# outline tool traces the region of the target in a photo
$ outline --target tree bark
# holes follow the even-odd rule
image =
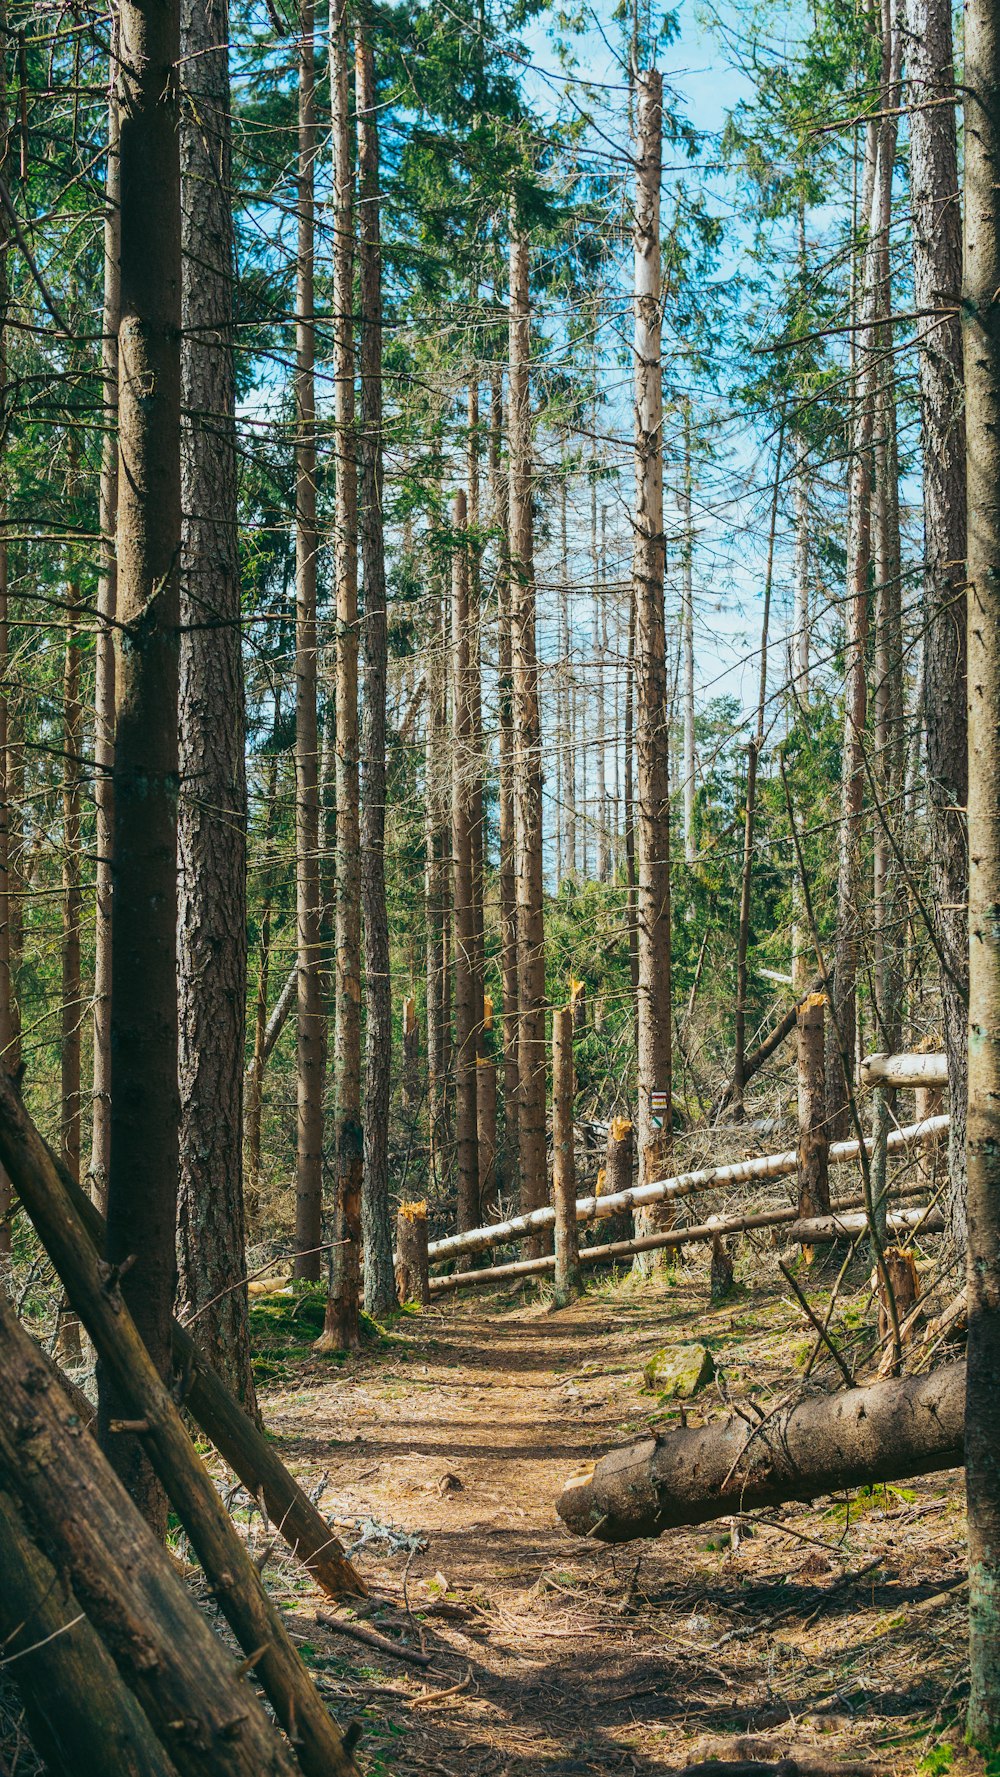
[[[681,545],[682,595],[683,707],[683,833],[685,862],[690,866],[696,860],[695,814],[696,780],[695,735],[693,569],[694,539],[692,520],[692,477],[690,400],[685,398],[683,406],[683,464],[679,506],[683,533]]]
[[[961,1252],[966,1239],[966,1156],[968,928],[968,850],[965,815],[968,786],[966,657],[966,514],[965,411],[962,386],[962,331],[957,299],[962,280],[962,227],[958,169],[952,15],[949,0],[907,0],[906,13],[914,306],[922,318],[918,322],[924,536],[924,705],[930,858],[936,931],[945,964],[941,973],[942,1010],[953,1122],[949,1140],[949,1228],[952,1244]]]
[[[672,1136],[672,1067],[669,780],[665,642],[662,447],[660,204],[662,133],[662,76],[654,69],[637,74],[637,139],[634,241],[635,277],[635,328],[634,351],[636,509],[633,577],[636,614],[635,688],[637,743],[636,846],[638,870],[637,1122],[640,1180],[649,1182],[666,1171]],[[638,1233],[653,1232],[669,1212],[659,1209],[640,1211],[635,1220]],[[639,1260],[638,1269],[648,1271],[650,1262]]]
[[[626,931],[629,953],[629,967],[633,997],[637,1005],[639,980],[634,778],[634,706],[636,619],[636,602],[634,587],[630,590],[623,725],[624,768],[623,773],[623,803],[626,876]]]
[[[297,981],[297,1044],[296,1277],[316,1282],[321,1277],[324,1043],[322,984],[317,683],[317,570],[314,255],[316,153],[314,0],[300,0],[299,19],[295,402],[296,417],[295,490],[296,861]]]
[[[954,1364],[923,1375],[806,1399],[755,1425],[735,1413],[697,1429],[680,1429],[605,1455],[586,1472],[570,1477],[555,1505],[571,1532],[603,1542],[629,1541],[729,1514],[796,1501],[810,1501],[828,1493],[955,1467],[962,1464],[966,1365]]]
[[[426,1307],[430,1301],[427,1239],[428,1229],[426,1202],[407,1202],[400,1205],[397,1216],[396,1269],[396,1285],[400,1302],[416,1302]]]
[[[1000,491],[1000,240],[997,229],[996,193],[1000,182],[1000,20],[988,0],[969,0],[965,30],[965,246],[962,304],[967,425],[969,966],[968,1050],[968,1392],[966,1416],[970,1653],[969,1741],[989,1755],[1000,1746],[1000,1400],[995,1382],[1000,1371],[1000,867]]]
[[[830,1208],[829,1177],[829,1142],[826,1131],[826,1105],[824,1051],[825,993],[815,992],[810,994],[799,1008],[797,1023],[798,1122],[799,1128],[797,1177],[799,1214],[804,1217],[827,1214]]]
[[[305,1777],[353,1776],[352,1761],[343,1753],[339,1733],[320,1701],[261,1578],[185,1428],[172,1392],[161,1379],[118,1288],[117,1278],[100,1259],[52,1157],[20,1103],[12,1080],[0,1075],[0,1153],[37,1232],[114,1385],[124,1415],[109,1424],[111,1438],[141,1437],[150,1465],[166,1489],[222,1611],[246,1655],[254,1654],[256,1673],[284,1728],[298,1735],[298,1754]],[[28,1500],[16,1480],[12,1483],[25,1505]]]
[[[491,429],[490,438],[493,521],[497,534],[497,679],[499,767],[499,848],[500,956],[502,1017],[504,1146],[500,1180],[505,1189],[512,1192],[519,1163],[518,1053],[517,1036],[517,920],[513,788],[513,689],[510,564],[507,483],[501,464],[503,425],[502,369],[494,368],[491,389]]]
[[[115,538],[118,477],[118,332],[120,301],[120,217],[119,128],[116,80],[113,64],[109,93],[103,253],[104,283],[101,356],[103,431],[99,492],[100,558],[97,597],[98,621],[95,643],[94,801],[95,805],[95,903],[92,1118],[90,1172],[91,1189],[102,1210],[106,1209],[110,1155],[112,868],[114,816],[113,795],[114,738],[116,703],[116,664],[117,564]],[[118,23],[112,25],[112,56],[117,57]],[[6,737],[0,735],[0,760],[5,757]]]
[[[6,531],[5,467],[6,439],[0,441],[0,1056],[8,1069],[16,1068],[20,1056],[12,974],[12,910],[10,856],[11,828],[11,776],[9,766],[9,709],[10,667],[8,625],[8,551]],[[7,235],[5,226],[0,237],[0,407],[6,413],[9,396],[7,382],[8,265],[7,256]],[[10,1216],[12,1193],[9,1180],[0,1168],[0,1259],[11,1252]],[[5,58],[0,54],[0,139],[7,143],[9,126]],[[6,0],[0,0],[0,31],[6,44],[7,16]]]
[[[81,961],[82,888],[81,883],[81,845],[82,829],[81,784],[83,733],[79,620],[81,597],[79,574],[74,568],[70,574],[67,592],[63,685],[63,753],[62,798],[63,823],[62,898],[61,1089],[60,1145],[62,1158],[74,1177],[79,1179],[81,1160],[81,1031],[83,1019]],[[71,450],[71,480],[75,482],[77,470],[75,445]]]
[[[259,1772],[289,1777],[296,1767],[263,1710],[174,1571],[169,1558],[82,1427],[52,1365],[19,1326],[11,1306],[0,1299],[0,1364],[6,1408],[0,1431],[0,1481],[18,1500],[32,1534],[45,1545],[58,1572],[67,1579],[182,1776],[256,1777]]]
[[[32,1741],[52,1777],[73,1777],[83,1769],[92,1777],[176,1777],[177,1769],[69,1587],[29,1535],[20,1510],[9,1493],[0,1493],[0,1638],[24,1703]]]
[[[521,1205],[526,1212],[545,1203],[547,1195],[546,1128],[545,962],[543,908],[542,779],[532,501],[532,423],[530,385],[530,330],[529,253],[527,241],[515,231],[510,246],[509,518],[514,719],[513,789],[515,842],[518,966],[518,1113]]]
[[[360,831],[366,1004],[363,1217],[366,1308],[379,1319],[397,1305],[393,1265],[388,1172],[388,1135],[392,1041],[390,959],[385,880],[387,621],[383,521],[382,352],[382,275],[378,114],[370,20],[363,12],[356,27],[356,103],[358,116],[361,424],[359,458],[361,544],[364,580],[364,677]]]
[[[359,791],[357,504],[354,361],[354,200],[351,137],[350,55],[346,0],[330,0],[330,68],[334,179],[334,414],[337,458],[334,563],[336,607],[336,965],[337,983],[334,1050],[335,1119],[335,1186],[333,1234],[324,1335],[335,1349],[356,1349],[359,1337],[361,1206],[364,1164],[361,1075],[361,912]]]
[[[446,633],[440,588],[433,569],[428,601],[429,628],[427,677],[428,701],[425,755],[425,876],[429,1174],[439,1191],[447,1178],[449,1159],[448,1126],[448,1091],[450,1000],[446,943],[448,892],[447,850],[449,813],[447,803],[447,686]]]
[[[180,1147],[177,1242],[179,1303],[186,1317],[197,1312],[197,1339],[248,1413],[257,1413],[249,1341],[243,1177],[243,1085],[247,979],[245,714],[242,659],[233,329],[235,258],[231,196],[231,138],[227,0],[181,0],[183,122],[181,129],[182,252],[182,492],[178,936]]]
[[[175,1236],[178,1160],[177,986],[176,982],[179,584],[181,530],[180,441],[181,230],[177,100],[174,74],[180,53],[179,0],[167,0],[154,14],[135,0],[125,0],[119,10],[118,94],[121,192],[119,375],[118,619],[123,633],[114,762],[114,915],[111,1024],[111,1136],[107,1218],[109,1263],[129,1266],[122,1293],[159,1375],[169,1371],[171,1318],[176,1277]],[[110,1461],[149,1520],[162,1533],[166,1524],[166,1501],[136,1437],[110,1434],[109,1423],[121,1414],[112,1377],[102,1368],[99,1374],[101,1439]]]
[[[477,1004],[476,992],[473,836],[473,729],[468,546],[466,496],[461,490],[454,496],[451,621],[452,691],[452,852],[454,927],[456,1151],[457,1193],[457,1229],[461,1232],[477,1225],[480,1218],[477,1093],[477,1041],[481,1020],[481,1001]]]

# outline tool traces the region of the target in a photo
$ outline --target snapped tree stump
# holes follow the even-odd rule
[[[428,1207],[426,1201],[401,1203],[397,1215],[396,1268],[396,1283],[400,1302],[419,1302],[423,1307],[430,1303],[428,1249]]]
[[[573,1533],[609,1543],[659,1536],[666,1530],[789,1501],[809,1501],[836,1490],[898,1480],[963,1464],[966,1365],[957,1362],[926,1375],[882,1381],[829,1396],[809,1397],[753,1427],[735,1413],[697,1429],[679,1429],[610,1453],[586,1470],[569,1477],[556,1503],[560,1516]]]
[[[798,1105],[799,1130],[797,1157],[798,1209],[803,1218],[830,1214],[829,1171],[829,1143],[826,1132],[826,1091],[824,1053],[824,1027],[827,996],[820,991],[808,995],[800,1004],[797,1021]]]

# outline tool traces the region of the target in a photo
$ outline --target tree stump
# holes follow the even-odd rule
[[[897,1319],[903,1345],[912,1343],[915,1329],[912,1325],[904,1331],[904,1323],[920,1296],[921,1287],[912,1250],[898,1246],[887,1246],[884,1251],[884,1259],[896,1306]],[[878,1294],[878,1332],[880,1340],[889,1338],[891,1325],[887,1305],[884,1280],[880,1271],[873,1272],[873,1282]]]
[[[824,1053],[824,1016],[827,999],[825,994],[816,992],[809,995],[800,1005],[797,1020],[798,1094],[798,1117],[799,1131],[797,1151],[798,1209],[801,1218],[829,1215],[830,1210],[828,1163],[829,1145],[826,1130],[826,1099]]]
[[[397,1217],[396,1282],[400,1302],[417,1302],[424,1306],[430,1303],[428,1244],[427,1202],[401,1202]]]

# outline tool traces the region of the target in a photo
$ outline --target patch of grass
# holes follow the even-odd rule
[[[954,1747],[948,1743],[940,1743],[929,1751],[919,1763],[918,1771],[928,1777],[943,1777],[951,1768],[954,1761]]]

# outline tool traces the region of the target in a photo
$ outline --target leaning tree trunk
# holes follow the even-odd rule
[[[390,959],[385,877],[387,622],[383,518],[382,356],[382,276],[378,115],[370,19],[366,12],[356,28],[356,104],[358,117],[361,425],[359,452],[360,511],[359,516],[364,582],[364,677],[360,832],[365,975],[365,1064],[363,1222],[366,1308],[379,1319],[397,1305],[393,1260],[393,1234],[389,1207],[388,1136],[392,1034]]]
[[[179,0],[167,0],[154,12],[133,0],[124,0],[119,10],[120,56],[118,67],[121,197],[119,376],[118,620],[123,632],[114,765],[114,916],[111,1027],[111,1138],[108,1201],[108,1262],[129,1264],[121,1289],[150,1357],[162,1376],[169,1371],[174,1290],[179,1108],[177,1074],[176,887],[177,724],[179,651],[181,230],[177,98],[173,75],[180,55]],[[110,1460],[153,1525],[165,1531],[166,1501],[135,1435],[110,1432],[110,1420],[123,1416],[116,1391],[103,1367],[99,1375],[101,1439]]]
[[[965,267],[962,298],[967,428],[968,556],[969,1083],[968,1114],[968,1291],[967,1506],[970,1594],[970,1696],[967,1728],[969,1740],[987,1754],[1000,1748],[1000,1399],[1000,1109],[1000,775],[1000,331],[1000,239],[996,224],[996,195],[1000,180],[1000,20],[989,0],[971,0],[966,12],[965,113]]]
[[[316,150],[314,0],[301,0],[299,22],[298,138],[295,397],[296,411],[295,487],[296,685],[296,900],[297,922],[297,1124],[295,1276],[312,1281],[319,1280],[322,1206],[323,1098],[325,1048],[322,982],[317,689],[317,565],[314,256]]]
[[[359,1324],[363,1139],[361,1077],[361,928],[359,797],[357,508],[353,315],[354,225],[349,42],[346,0],[332,0],[330,12],[330,71],[334,177],[334,410],[336,445],[334,568],[336,608],[336,993],[334,1049],[335,1122],[335,1186],[333,1232],[324,1336],[336,1349],[352,1349],[357,1345]]]
[[[529,254],[527,241],[515,232],[510,247],[509,535],[514,719],[513,773],[518,941],[518,1102],[521,1205],[525,1213],[545,1203],[547,1196],[546,1127],[545,961],[543,911],[542,781],[532,513],[532,433],[530,391],[530,333]]]
[[[954,298],[961,285],[962,254],[951,8],[949,0],[907,0],[905,53],[908,81],[914,306],[922,318],[918,322],[924,528],[924,694],[930,858],[937,939],[940,947],[943,1026],[948,1063],[952,1123],[949,1138],[949,1230],[952,1244],[961,1251],[966,1237],[966,1117],[968,1046],[966,998],[968,974],[967,928],[968,852],[964,814],[968,780],[966,717],[966,480],[961,318]]]
[[[638,1151],[641,1182],[650,1182],[667,1171],[671,1140],[672,1096],[669,769],[666,694],[662,440],[660,210],[662,131],[662,76],[655,69],[638,74],[638,130],[634,240],[635,272],[635,330],[634,353],[636,511],[633,576],[636,617],[635,676],[637,763],[636,822],[638,959],[637,1032]],[[636,1213],[636,1233],[653,1233],[670,1212],[658,1207]],[[636,1268],[646,1271],[656,1262],[641,1256]]]
[[[231,136],[227,0],[182,0],[182,85],[184,105],[181,142],[183,284],[182,398],[183,402],[180,708],[180,797],[178,823],[179,1074],[181,1099],[181,1165],[178,1196],[178,1300],[185,1319],[195,1315],[198,1343],[249,1413],[256,1411],[249,1341],[243,1175],[243,1084],[247,977],[245,713],[241,645],[233,324],[235,261],[231,196]]]
[[[966,1366],[960,1362],[917,1377],[885,1381],[827,1396],[810,1396],[760,1422],[735,1412],[698,1428],[678,1429],[607,1454],[586,1470],[568,1479],[556,1503],[559,1515],[573,1533],[608,1543],[662,1535],[663,1531],[761,1507],[814,1499],[827,1493],[954,1467],[962,1463]]]

